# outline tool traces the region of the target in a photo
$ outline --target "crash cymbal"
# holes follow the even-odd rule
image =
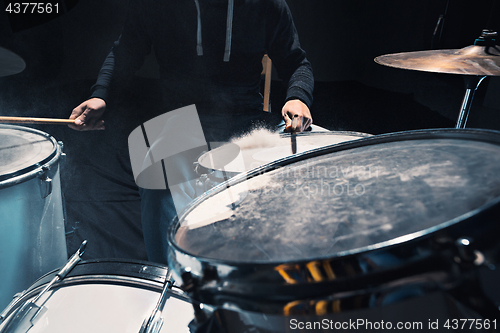
[[[487,76],[500,76],[500,46],[496,45],[492,46],[486,46],[473,45],[460,49],[450,49],[422,51],[399,53],[383,55],[375,58],[375,62],[382,65],[403,69],[442,73]]]
[[[25,69],[26,65],[24,61],[21,57],[10,51],[6,49],[0,47],[0,77],[8,76],[22,72]]]

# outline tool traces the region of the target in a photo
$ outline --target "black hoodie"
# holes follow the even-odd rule
[[[114,82],[122,82],[132,76],[153,48],[160,68],[160,74],[167,100],[185,105],[203,103],[212,105],[220,110],[237,106],[252,109],[262,109],[262,97],[259,92],[262,66],[261,59],[266,52],[272,60],[280,78],[289,83],[286,100],[299,99],[310,107],[314,82],[311,66],[301,48],[290,11],[284,0],[130,0],[130,9],[121,35],[102,66],[98,79],[92,90],[92,96],[106,100]]]

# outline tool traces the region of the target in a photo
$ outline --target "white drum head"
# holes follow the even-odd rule
[[[293,136],[289,134],[282,135],[265,131],[255,131],[246,136],[231,141],[231,143],[223,145],[206,153],[199,158],[198,162],[203,168],[232,173],[239,173],[248,171],[268,163],[282,159],[295,154],[300,154],[318,148],[363,138],[370,136],[369,134],[350,132],[322,132],[300,133]],[[239,154],[235,159],[235,147],[239,147]]]
[[[41,309],[39,313],[32,321],[33,326],[29,329],[29,333],[113,333],[138,333],[145,319],[149,318],[158,303],[164,283],[167,271],[166,267],[144,262],[119,262],[102,260],[102,262],[83,262],[76,266],[63,281],[58,283],[51,289],[42,295],[34,304]],[[194,311],[190,299],[175,285],[167,294],[167,299],[162,314],[163,322],[160,333],[189,333],[188,325],[194,318]],[[15,311],[34,299],[52,278],[55,271],[39,279],[7,314],[7,318],[0,326],[0,332],[8,326],[11,319],[16,315]],[[26,322],[22,322],[9,328],[20,329],[25,326]]]
[[[69,333],[108,333],[112,332],[121,333],[138,333],[143,322],[152,312],[160,296],[159,292],[129,286],[105,284],[83,284],[61,288],[46,294],[36,304],[43,304],[44,308],[42,315],[36,318],[34,326],[28,331],[32,333]],[[185,299],[171,293],[170,294],[163,311],[164,317],[164,323],[160,332],[184,333],[188,332],[188,324],[194,318],[192,305]]]

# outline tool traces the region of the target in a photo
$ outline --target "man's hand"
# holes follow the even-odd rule
[[[98,98],[92,98],[82,103],[73,110],[69,118],[70,119],[75,119],[75,124],[67,125],[71,128],[79,131],[86,130],[105,130],[104,121],[100,119],[105,110],[106,106],[106,102],[102,99]]]
[[[299,100],[295,99],[296,100],[290,100],[286,102],[282,110],[282,116],[285,121],[286,125],[285,132],[301,132],[307,129],[312,123],[312,117],[309,109],[306,104]],[[292,120],[295,116],[299,119],[296,122],[296,128],[292,128]]]

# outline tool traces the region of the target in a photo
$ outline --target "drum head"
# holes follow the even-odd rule
[[[147,262],[129,261],[99,260],[79,263],[62,281],[58,282],[37,301],[36,305],[40,308],[40,313],[29,323],[34,327],[28,328],[30,333],[40,333],[44,332],[61,333],[69,332],[80,333],[94,332],[99,333],[134,333],[139,332],[144,321],[150,316],[159,300],[167,273],[167,267]],[[188,332],[188,324],[194,319],[192,302],[187,296],[175,286],[166,293],[166,300],[161,317],[164,322],[160,329],[154,332],[164,333],[168,332],[179,333]],[[41,278],[22,295],[15,304],[5,322],[0,323],[0,332],[3,330],[16,313],[16,309],[33,300],[54,276],[57,272],[55,271]],[[25,323],[21,322],[18,326],[11,327],[17,332],[26,332]]]
[[[471,216],[480,209],[497,202],[500,195],[500,141],[497,132],[465,131],[449,131],[413,132],[368,138],[344,145],[322,149],[278,164],[268,165],[263,172],[253,171],[219,187],[194,204],[180,220],[170,236],[175,248],[192,256],[209,260],[244,263],[281,263],[337,257],[403,242],[445,227]]]
[[[368,134],[353,132],[312,132],[300,133],[295,135],[275,133],[263,130],[259,130],[216,148],[202,155],[198,160],[199,165],[207,169],[236,173],[245,172],[271,162],[296,154],[301,154],[308,151],[322,147],[371,136]],[[295,151],[292,153],[292,140],[294,141]]]
[[[56,144],[54,139],[47,134],[40,131],[25,127],[18,126],[0,125],[0,182],[7,179],[24,174],[44,164],[56,155]]]

